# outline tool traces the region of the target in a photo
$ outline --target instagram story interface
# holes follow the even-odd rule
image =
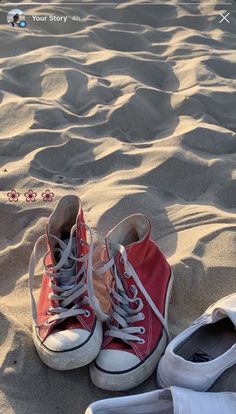
[[[236,96],[236,2],[232,0],[207,0],[55,1],[2,1],[0,5],[0,230],[0,412],[25,414],[104,413],[134,413],[233,414],[236,406],[235,358],[236,290],[235,276],[236,254],[236,123],[235,118]]]

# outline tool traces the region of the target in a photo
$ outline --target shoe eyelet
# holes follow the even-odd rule
[[[144,327],[140,327],[140,333],[143,334],[145,333],[145,328]]]
[[[50,306],[47,310],[46,314],[48,315],[52,315],[51,314],[53,308],[51,307]]]
[[[145,318],[145,317],[144,313],[141,313],[141,320],[144,320]]]
[[[133,292],[134,292],[135,286],[133,285],[130,286],[130,291]]]
[[[124,260],[122,256],[120,258],[120,263],[123,264],[124,262]]]
[[[49,264],[45,266],[44,265],[46,272],[48,270],[52,270],[54,268],[53,264]]]
[[[54,292],[50,292],[52,293],[49,293],[48,298],[48,300],[52,301],[53,300],[52,297],[54,294]]]
[[[132,276],[130,275],[129,275],[125,270],[124,275],[126,278],[130,278]]]
[[[84,313],[85,317],[89,318],[90,316],[90,311],[86,310],[85,315]]]
[[[140,344],[144,344],[145,342],[146,341],[142,338],[137,342]]]
[[[55,321],[50,321],[47,319],[44,323],[45,326],[49,326]]]

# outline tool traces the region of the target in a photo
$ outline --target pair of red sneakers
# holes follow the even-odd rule
[[[38,353],[43,362],[54,369],[63,370],[78,368],[92,362],[90,372],[92,382],[99,387],[109,390],[124,390],[137,386],[152,374],[166,346],[168,339],[167,314],[173,279],[170,267],[157,245],[150,238],[150,221],[142,214],[136,214],[128,217],[119,223],[105,238],[107,259],[95,267],[92,262],[93,254],[92,232],[85,223],[80,198],[70,195],[62,198],[49,218],[45,236],[40,237],[37,241],[30,259],[29,278],[33,323],[33,339]],[[37,305],[33,294],[34,276],[39,246],[42,239],[46,239],[48,250],[44,257],[44,275]],[[96,296],[93,280],[94,272],[100,275],[109,275],[107,287],[111,310],[110,314],[104,313]],[[86,241],[88,233],[90,241]]]

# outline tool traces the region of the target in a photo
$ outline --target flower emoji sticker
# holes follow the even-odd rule
[[[43,198],[43,201],[46,202],[51,202],[53,201],[54,193],[49,190],[44,190],[46,191],[41,194]]]
[[[7,196],[9,200],[9,202],[17,202],[20,195],[20,193],[18,192],[15,189],[11,190],[11,191],[7,193]]]
[[[27,191],[29,192],[24,193],[24,195],[26,199],[27,202],[35,202],[36,196],[37,198],[37,193],[32,190]]]

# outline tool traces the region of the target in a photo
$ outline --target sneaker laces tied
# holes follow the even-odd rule
[[[116,250],[116,251],[120,253],[120,260],[124,266],[124,276],[128,278],[132,277],[137,286],[131,284],[130,289],[133,295],[130,297],[126,294],[125,290],[117,271],[117,267],[115,262],[115,258],[113,257],[99,269],[95,271],[101,275],[112,269],[115,281],[115,287],[110,286],[110,297],[112,308],[112,313],[110,318],[107,323],[108,328],[105,332],[105,336],[110,336],[114,338],[118,338],[125,341],[134,341],[139,343],[143,343],[143,340],[136,334],[143,334],[145,331],[144,327],[140,326],[130,326],[130,324],[143,320],[145,315],[141,312],[144,306],[142,300],[138,296],[138,291],[140,290],[155,314],[162,324],[167,336],[168,340],[170,340],[170,336],[166,320],[158,309],[141,282],[137,274],[128,259],[126,250],[124,246],[120,244],[116,244],[112,243]],[[134,310],[130,305],[134,303],[138,305]]]
[[[74,237],[77,228],[76,223],[71,229],[69,238],[67,243],[52,234],[50,237],[57,242],[57,246],[54,250],[54,254],[56,254],[59,259],[58,263],[54,266],[54,264],[46,265],[46,258],[50,252],[48,250],[43,258],[43,262],[45,270],[45,275],[51,279],[50,286],[53,292],[49,294],[49,300],[55,300],[59,302],[59,306],[50,306],[47,312],[50,316],[45,323],[46,325],[63,320],[69,317],[80,315],[84,315],[88,316],[88,310],[82,308],[82,305],[88,304],[89,300],[87,296],[80,297],[87,291],[89,285],[89,289],[93,291],[92,280],[92,272],[89,268],[89,263],[91,267],[93,250],[92,235],[91,229],[85,224],[81,224],[89,231],[91,244],[81,239],[80,242],[88,246],[88,253],[78,259],[75,255],[76,253],[76,241]],[[30,259],[29,268],[29,284],[31,303],[32,317],[35,325],[37,326],[37,305],[33,294],[35,269],[38,256],[39,244],[47,239],[46,235],[42,235],[36,242]],[[76,273],[76,263],[82,263],[80,270]],[[73,301],[80,298],[81,300],[69,308]],[[86,267],[87,269],[87,284],[86,281]],[[55,281],[59,282],[57,285]]]

